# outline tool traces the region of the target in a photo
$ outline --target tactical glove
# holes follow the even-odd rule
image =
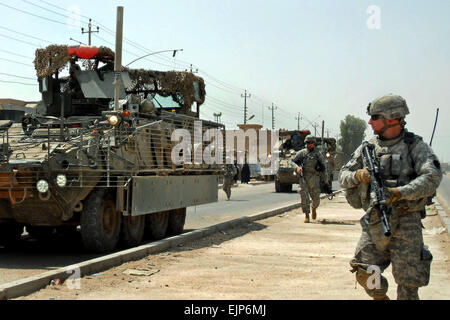
[[[360,169],[356,170],[355,175],[355,180],[360,183],[370,184],[370,174],[367,168],[363,168],[365,169]]]
[[[389,197],[386,201],[387,205],[389,205],[400,200],[401,200],[402,197],[401,194],[397,188],[387,188],[387,192],[389,193]]]

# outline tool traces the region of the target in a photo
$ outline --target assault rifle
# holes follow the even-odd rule
[[[385,189],[383,182],[381,178],[380,166],[377,160],[373,155],[374,146],[369,144],[367,141],[364,141],[362,145],[363,157],[365,166],[367,166],[370,173],[370,179],[371,189],[375,194],[376,198],[374,203],[374,209],[376,209],[380,217],[382,229],[385,236],[388,237],[391,235],[391,231],[388,214],[388,208],[386,202],[387,197]]]

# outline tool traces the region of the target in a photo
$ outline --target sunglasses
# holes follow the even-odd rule
[[[371,120],[374,121],[378,120],[379,119],[384,118],[380,115],[371,115]]]

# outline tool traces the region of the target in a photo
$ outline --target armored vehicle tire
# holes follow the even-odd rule
[[[84,204],[84,209],[81,215],[81,235],[84,246],[90,251],[100,253],[108,252],[114,250],[119,240],[121,223],[121,215],[116,209],[116,202],[113,196],[104,188],[95,189],[88,197]]]
[[[54,227],[42,226],[28,226],[27,225],[26,230],[30,237],[37,240],[49,240],[52,236],[54,232],[55,228]]]
[[[146,228],[146,233],[151,239],[158,240],[162,239],[166,236],[169,220],[169,215],[170,211],[164,211],[160,212],[157,212],[146,215],[146,223],[145,230]]]
[[[15,222],[1,222],[0,225],[0,246],[9,247],[11,247],[18,243],[23,232],[23,225],[20,224]]]
[[[133,247],[138,245],[142,240],[144,235],[145,227],[145,215],[139,216],[122,216],[122,224],[121,237],[120,241],[123,246],[128,247]]]
[[[292,192],[292,184],[281,184],[281,188],[282,192],[288,192],[286,193]]]
[[[281,192],[281,185],[279,181],[279,180],[276,179],[275,182],[275,190],[277,193]]]
[[[168,229],[167,231],[168,235],[178,235],[182,233],[183,232],[186,216],[186,208],[181,208],[177,209],[171,210],[169,216]]]
[[[284,192],[291,192],[292,190],[292,184],[282,184],[279,180],[275,180],[275,190],[277,193]]]

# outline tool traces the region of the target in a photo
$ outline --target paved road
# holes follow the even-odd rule
[[[84,253],[80,237],[68,239],[56,239],[50,242],[23,241],[18,249],[9,251],[0,247],[0,284],[5,283],[58,268],[88,260],[100,256]],[[189,230],[202,228],[225,221],[254,213],[295,203],[299,201],[299,196],[297,192],[285,193],[275,193],[273,183],[258,185],[242,185],[232,189],[232,201],[225,201],[225,193],[219,189],[219,201],[215,203],[188,208],[185,230]]]
[[[258,185],[244,184],[232,189],[232,193],[230,201],[226,201],[225,193],[219,189],[219,202],[196,207],[189,207],[186,222],[185,229],[194,229],[207,227],[218,223],[261,212],[266,211],[280,207],[294,204],[300,202],[300,197],[297,191],[299,185],[293,185],[293,191],[289,193],[276,193],[274,183],[267,183],[269,184]],[[333,190],[338,190],[339,186],[336,180],[333,184]]]

